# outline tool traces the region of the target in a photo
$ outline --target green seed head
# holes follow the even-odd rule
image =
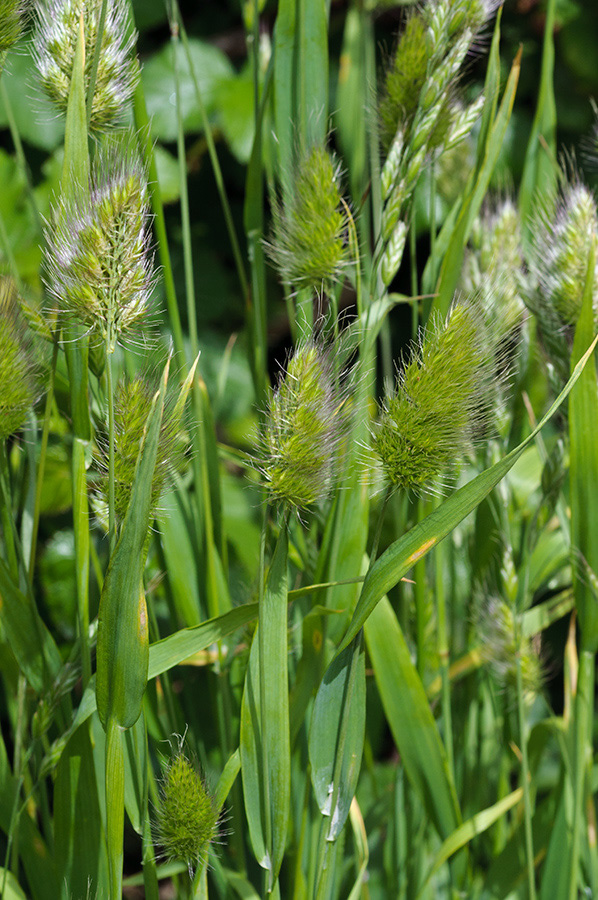
[[[150,247],[150,214],[146,172],[131,140],[119,138],[106,141],[95,156],[89,183],[85,185],[76,185],[73,197],[67,199],[62,195],[53,211],[52,224],[46,228],[46,283],[63,313],[80,321],[92,332],[98,332],[110,353],[114,350],[116,343],[146,319],[153,280]]]
[[[167,769],[162,782],[159,802],[156,811],[154,830],[156,841],[162,848],[164,856],[169,860],[183,861],[188,865],[190,874],[205,859],[209,844],[217,835],[218,811],[201,775],[180,749]]]
[[[532,256],[530,267],[535,276],[544,305],[548,305],[563,326],[574,326],[578,320],[581,309],[591,247],[598,247],[598,215],[595,198],[589,188],[578,182],[565,185],[554,216],[543,214],[534,222]],[[598,260],[594,280],[593,305],[598,322]]]
[[[35,359],[32,352],[31,335],[21,314],[13,287],[7,279],[1,279],[0,284],[0,441],[4,441],[7,437],[20,429],[26,418],[28,410],[34,405],[37,396]]]
[[[323,147],[313,146],[299,164],[293,182],[293,195],[288,208],[274,203],[273,212],[274,226],[272,240],[267,249],[285,284],[300,288],[320,289],[322,285],[338,280],[347,263],[347,249],[345,243],[347,216],[343,207],[339,183],[339,168],[331,154]]]
[[[378,425],[373,436],[374,447],[381,460],[385,474],[390,483],[405,490],[420,489],[444,473],[467,449],[476,433],[487,417],[495,366],[493,347],[479,310],[469,303],[455,305],[444,325],[437,320],[427,331],[421,344],[398,378],[395,388],[383,402]]]
[[[386,75],[379,108],[380,134],[383,147],[388,150],[400,124],[407,125],[411,122],[419,105],[420,93],[425,81],[429,58],[426,40],[426,24],[421,13],[413,12],[408,17],[390,66]]]
[[[332,355],[313,342],[307,342],[297,347],[276,389],[271,391],[261,441],[259,462],[265,485],[272,499],[286,503],[298,509],[303,509],[316,503],[329,494],[346,430],[345,397],[335,381]]]
[[[505,200],[494,210],[488,212],[477,220],[474,226],[471,246],[467,252],[463,267],[462,284],[465,292],[479,292],[481,305],[488,320],[494,321],[499,341],[511,339],[521,327],[525,314],[525,306],[522,298],[526,290],[519,215],[516,207],[511,200]]]
[[[517,690],[517,657],[519,657],[524,695],[528,701],[533,699],[541,690],[544,678],[539,639],[521,636],[517,641],[517,631],[513,609],[506,601],[491,597],[478,617],[477,630],[478,637],[484,649],[484,655],[496,679],[503,689],[514,692]]]
[[[20,37],[23,27],[23,21],[26,8],[26,4],[20,0],[0,0],[0,53],[4,53],[12,47]]]
[[[116,122],[122,115],[133,94],[138,78],[137,67],[132,53],[137,36],[131,25],[126,0],[108,0],[106,15],[102,35],[98,35],[102,0],[39,0],[34,50],[42,84],[48,95],[63,112],[67,107],[80,22],[82,15],[85,39],[85,87],[87,92],[90,81],[97,42],[101,41],[91,113],[91,128],[104,128]]]
[[[128,508],[138,459],[147,421],[158,385],[146,376],[137,375],[133,378],[120,380],[116,386],[114,404],[115,458],[115,511],[117,523],[122,523]],[[151,512],[155,512],[166,481],[171,473],[182,468],[184,463],[184,441],[180,433],[181,417],[169,397],[164,411],[151,490]],[[101,441],[98,451],[98,467],[101,474],[98,481],[94,504],[99,520],[106,525],[109,493],[108,472],[108,441]]]

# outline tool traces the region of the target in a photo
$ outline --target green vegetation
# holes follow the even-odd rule
[[[598,650],[598,336],[598,209],[594,186],[598,141],[582,92],[598,86],[598,73],[580,63],[598,18],[575,0],[549,0],[532,22],[544,34],[517,47],[514,10],[489,0],[429,0],[410,7],[383,0],[250,0],[205,4],[195,18],[182,17],[176,1],[0,0],[0,380],[0,896],[20,900],[144,897],[311,900],[566,900],[597,895],[595,657]],[[563,73],[580,87],[568,110],[559,100]],[[582,138],[578,162],[561,152],[560,138]]]

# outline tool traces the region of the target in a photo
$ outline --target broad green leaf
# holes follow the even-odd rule
[[[568,382],[537,426],[523,442],[500,461],[480,474],[453,494],[422,521],[390,546],[375,563],[367,574],[352,621],[340,647],[339,652],[347,646],[363,625],[378,602],[409,570],[449,533],[481,502],[509,471],[525,449],[549,420],[567,396],[582,372],[596,345],[597,336],[578,362]]]
[[[474,838],[485,831],[521,801],[523,796],[523,789],[520,787],[488,808],[478,813],[466,821],[444,841],[437,854],[418,896],[419,897],[430,879],[447,861],[451,856],[467,844]]]
[[[100,870],[104,869],[103,878],[105,882],[107,863],[104,837],[97,790],[97,782],[88,723],[84,723],[71,737],[60,759],[57,769],[53,795],[54,827],[54,857],[60,883],[69,886],[62,895],[66,898],[86,896],[88,880],[97,887],[100,877]]]
[[[182,623],[192,627],[201,620],[198,586],[199,576],[194,552],[189,519],[187,515],[187,499],[181,490],[174,489],[163,497],[160,505],[164,508],[158,511],[157,518],[163,552],[166,565],[166,576],[170,585],[177,613]]]
[[[157,454],[168,370],[166,366],[160,395],[155,398],[146,424],[143,445],[137,464],[129,503],[118,541],[111,558],[101,594],[98,621],[96,692],[100,718],[105,728],[112,718],[123,728],[132,726],[138,718],[147,681],[149,650],[147,611],[143,586],[143,576],[151,503],[151,486]]]
[[[260,620],[253,638],[246,675],[241,710],[241,736],[240,747],[245,805],[252,845],[259,864],[268,871],[268,891],[274,888],[284,855],[290,808],[290,754],[287,659],[288,654],[287,627],[287,568],[288,544],[287,529],[283,526],[269,571],[260,612]]]
[[[365,657],[361,640],[357,637],[333,662],[326,672],[318,690],[312,713],[309,737],[309,755],[313,788],[321,813],[329,818],[326,838],[330,841],[336,840],[345,824],[356,789],[360,770],[365,734],[366,697],[365,678]]]
[[[536,110],[531,132],[528,141],[524,166],[519,193],[519,208],[524,234],[529,230],[529,221],[535,199],[553,195],[559,170],[556,161],[556,106],[554,92],[554,36],[556,0],[548,0],[544,25],[544,36],[540,85]]]
[[[215,793],[215,797],[216,807],[220,810],[223,806],[241,769],[241,761],[239,748],[229,758],[219,779]]]
[[[441,837],[446,838],[461,825],[461,816],[454,788],[450,778],[445,751],[420,678],[412,661],[409,649],[388,599],[383,597],[365,623],[365,637],[384,711],[408,778],[424,803],[427,813]]]
[[[27,896],[20,886],[14,874],[0,866],[0,883],[4,885],[4,890],[2,894],[3,900],[27,900]]]
[[[153,136],[167,143],[176,141],[178,132],[176,110],[173,100],[174,83],[173,46],[169,42],[145,63],[142,69],[142,79]],[[216,91],[221,82],[235,77],[234,69],[227,56],[216,47],[198,39],[189,38],[189,50],[194,71],[197,75],[202,96],[209,116],[215,112]],[[201,132],[202,124],[191,70],[186,52],[181,43],[176,43],[176,49],[180,78],[180,100],[185,133]]]
[[[581,648],[595,653],[598,649],[598,605],[595,588],[583,566],[598,574],[598,464],[598,444],[595,433],[595,427],[598,420],[598,387],[595,364],[590,364],[584,369],[572,390],[569,403],[570,464],[569,469],[571,502],[571,541],[574,554],[573,567],[575,596],[580,628]],[[593,309],[595,250],[593,249],[587,262],[587,274],[582,309],[575,333],[571,362],[572,371],[582,355],[584,342],[589,343],[595,333]]]
[[[21,670],[36,693],[50,689],[62,665],[60,653],[51,635],[41,618],[31,598],[20,591],[15,585],[5,562],[0,557],[0,622],[5,636],[8,641]]]

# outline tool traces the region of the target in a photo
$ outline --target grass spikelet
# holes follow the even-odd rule
[[[443,325],[437,320],[428,328],[421,344],[398,377],[395,388],[382,402],[379,422],[373,437],[373,443],[389,483],[404,490],[421,488],[445,472],[467,449],[476,432],[487,418],[495,366],[492,345],[479,310],[470,303],[455,304]]]
[[[159,801],[154,824],[154,836],[167,860],[178,860],[186,863],[191,877],[194,869],[202,863],[206,857],[209,844],[217,835],[218,819],[218,810],[202,776],[180,748],[166,769],[162,782]]]
[[[522,637],[519,646],[514,611],[506,601],[493,597],[488,600],[479,614],[476,631],[483,647],[483,654],[494,676],[501,687],[514,695],[517,688],[517,656],[519,656],[524,696],[528,701],[534,698],[541,689],[544,679],[539,639]]]
[[[344,392],[338,388],[334,377],[333,354],[312,341],[297,346],[275,390],[270,393],[261,440],[259,463],[265,485],[272,499],[286,503],[298,509],[309,507],[325,497],[330,490],[346,428]]]
[[[579,179],[564,185],[553,216],[543,211],[534,222],[532,255],[530,265],[537,282],[544,303],[549,305],[563,326],[574,326],[578,320],[581,308],[589,255],[598,238],[598,215],[595,196]],[[595,276],[593,301],[595,316],[598,320],[598,278]]]
[[[408,15],[405,26],[398,43],[396,51],[386,74],[382,95],[379,107],[380,134],[383,147],[388,150],[395,136],[399,124],[406,126],[411,122],[418,108],[420,93],[425,81],[428,63],[427,45],[425,39],[426,25],[421,13],[416,11]]]
[[[21,35],[23,28],[23,22],[27,6],[22,0],[0,0],[0,53],[6,52],[14,45]]]
[[[27,413],[37,399],[38,389],[36,383],[36,362],[32,352],[31,335],[21,314],[14,288],[8,279],[4,278],[0,281],[0,442],[20,429],[26,419]]]
[[[86,45],[85,68],[85,87],[88,91],[97,41],[101,41],[90,120],[91,128],[102,129],[120,120],[136,86],[138,75],[132,52],[138,35],[131,26],[127,0],[108,0],[103,32],[98,37],[98,31],[102,0],[41,0],[38,6],[37,23],[34,39],[34,51],[42,85],[50,98],[62,111],[66,113],[80,20],[82,15]]]
[[[158,388],[151,378],[139,374],[130,379],[122,378],[115,388],[114,411],[115,457],[115,511],[117,523],[122,524],[129,504],[136,466],[145,429],[153,398]],[[181,417],[175,413],[175,407],[171,397],[166,405],[161,428],[156,462],[151,489],[151,516],[155,511],[169,473],[182,468],[184,457],[183,443],[179,439]],[[98,454],[98,463],[101,474],[94,499],[94,504],[99,519],[106,527],[109,490],[108,477],[108,442],[100,442]]]
[[[283,282],[289,286],[318,289],[338,279],[347,263],[347,248],[345,242],[347,217],[343,207],[339,183],[340,179],[340,169],[333,156],[323,147],[313,146],[299,164],[293,182],[293,194],[290,206],[284,207],[275,203],[273,209],[273,237],[267,248]]]
[[[60,198],[53,211],[52,222],[46,229],[46,281],[50,294],[54,297],[63,313],[80,321],[92,332],[97,331],[111,353],[117,342],[146,319],[153,280],[150,246],[150,215],[146,172],[130,138],[106,141],[94,158],[89,184],[77,186],[74,199]]]

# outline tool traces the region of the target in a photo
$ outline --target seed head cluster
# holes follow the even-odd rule
[[[436,320],[427,330],[421,344],[398,377],[395,388],[382,402],[379,422],[373,436],[373,443],[389,483],[404,490],[420,489],[443,474],[468,448],[476,432],[487,418],[489,402],[496,365],[492,346],[480,311],[471,302],[454,305],[445,323]]]
[[[0,442],[20,429],[25,421],[28,411],[33,405],[37,397],[36,371],[37,367],[32,349],[31,334],[20,312],[14,289],[8,279],[1,279],[0,284]]]
[[[507,602],[493,597],[484,606],[479,614],[476,631],[483,637],[483,654],[498,683],[503,689],[515,692],[517,688],[517,658],[519,657],[524,695],[529,699],[533,699],[541,689],[544,677],[539,639],[522,637],[518,641],[514,610]]]
[[[102,0],[39,0],[34,44],[34,51],[42,85],[50,98],[62,110],[66,112],[81,16],[83,20],[85,40],[85,87],[87,92],[91,76],[97,40]],[[90,120],[92,128],[104,128],[119,120],[134,91],[138,77],[133,51],[138,36],[131,24],[126,0],[108,0],[107,9],[101,41]]]
[[[169,860],[177,860],[187,863],[191,875],[194,868],[204,861],[210,842],[216,837],[218,822],[218,811],[201,775],[180,750],[168,767],[162,781],[160,799],[157,807],[154,828],[155,840],[162,848],[164,856]]]
[[[17,41],[22,33],[23,23],[27,5],[23,0],[0,0],[0,54],[8,51]]]
[[[332,354],[310,340],[298,346],[276,388],[270,394],[261,440],[260,465],[265,485],[272,499],[286,503],[297,509],[304,509],[325,498],[330,489],[346,431],[345,394],[336,384]]]
[[[117,523],[123,523],[129,503],[138,459],[147,421],[158,386],[149,377],[139,374],[130,379],[122,378],[116,386],[114,402],[115,460],[115,512]],[[181,416],[171,402],[167,402],[163,416],[159,439],[156,463],[151,488],[151,513],[153,517],[169,473],[182,467],[184,456],[182,441],[178,441]],[[106,442],[101,442],[99,448],[99,468],[101,475],[97,487],[95,507],[101,521],[105,521],[109,495],[108,472],[108,447]]]
[[[153,284],[153,268],[150,247],[150,217],[146,171],[130,141],[110,140],[96,153],[88,185],[75,185],[74,196],[67,197],[63,194],[53,212],[52,223],[47,229],[46,282],[61,311],[83,323],[92,332],[98,332],[110,353],[114,350],[116,343],[147,317],[149,297]]]
[[[272,241],[268,246],[269,254],[279,271],[282,281],[291,287],[319,289],[324,284],[337,280],[346,265],[347,255],[345,240],[347,217],[341,202],[339,166],[324,147],[314,146],[307,153],[299,164],[294,178],[292,200],[284,207],[275,202],[273,210],[274,227]]]

